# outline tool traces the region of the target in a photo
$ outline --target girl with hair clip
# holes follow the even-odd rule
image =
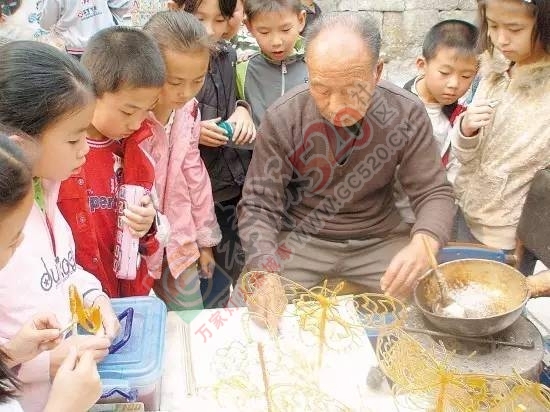
[[[76,265],[74,242],[70,229],[57,208],[57,196],[60,183],[83,165],[88,148],[85,138],[87,128],[92,118],[95,101],[92,81],[88,72],[74,59],[50,46],[36,42],[18,41],[0,47],[0,91],[0,122],[29,134],[37,144],[38,154],[32,167],[33,191],[26,199],[30,214],[21,233],[22,237],[10,260],[0,272],[0,344],[9,341],[30,317],[45,310],[52,311],[62,329],[72,321],[69,304],[69,286],[74,285],[83,296],[85,306],[97,306],[101,312],[104,330],[97,335],[72,336],[63,340],[54,348],[43,352],[20,364],[17,377],[21,383],[21,404],[26,412],[43,411],[51,385],[51,379],[55,377],[63,361],[75,346],[80,351],[79,356],[86,350],[91,351],[90,355],[96,363],[107,355],[109,346],[118,333],[119,324],[107,296],[102,292],[100,282],[93,276]]]
[[[167,79],[155,108],[153,134],[146,142],[146,149],[155,161],[156,187],[159,199],[159,211],[168,218],[171,228],[171,236],[166,247],[147,259],[150,274],[156,279],[154,287],[155,294],[163,300],[171,310],[199,309],[203,307],[199,277],[211,278],[214,270],[214,261],[212,249],[222,238],[216,218],[210,180],[199,153],[200,113],[195,97],[203,85],[208,69],[209,59],[214,47],[201,23],[193,15],[183,12],[165,11],[155,14],[144,27],[144,31],[150,34],[158,43],[166,65]]]
[[[15,143],[16,137],[11,138],[0,128],[0,269],[5,266],[23,239],[22,231],[32,206],[33,197],[32,188],[32,171],[30,165],[19,146]],[[55,316],[50,313],[42,313],[34,316],[22,326],[12,338],[0,347],[0,412],[23,412],[16,398],[21,383],[15,378],[14,371],[20,364],[32,359],[44,351],[54,349],[60,342],[60,326]],[[62,363],[54,380],[45,412],[74,412],[87,411],[97,400],[101,393],[101,385],[96,365],[91,352],[85,352],[78,361],[76,350],[72,349]]]
[[[217,220],[222,233],[222,241],[212,250],[216,264],[212,278],[201,279],[201,290],[206,308],[225,306],[228,302],[230,286],[240,276],[244,263],[244,254],[239,237],[236,207],[242,195],[242,189],[252,154],[252,143],[257,135],[248,104],[236,98],[236,80],[235,73],[236,53],[232,46],[224,39],[231,30],[229,22],[235,11],[237,0],[175,0],[168,3],[170,8],[183,10],[194,15],[204,26],[207,32],[216,43],[216,50],[210,59],[208,71],[202,88],[197,97],[202,118],[199,142],[201,154],[211,180]],[[227,121],[232,129],[230,133],[218,125],[220,120]]]
[[[516,230],[525,199],[535,173],[550,164],[550,118],[547,113],[550,102],[550,2],[546,0],[479,0],[482,45],[486,51],[482,56],[481,79],[473,101],[465,112],[455,123],[452,133],[453,150],[460,164],[455,184],[455,191],[460,209],[457,215],[455,240],[481,243],[488,246],[509,251],[516,247]],[[521,270],[527,274],[532,273],[534,262],[533,257],[524,260]]]

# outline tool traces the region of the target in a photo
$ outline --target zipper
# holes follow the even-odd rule
[[[285,62],[283,61],[281,64],[281,75],[282,81],[281,96],[283,96],[285,92],[285,76],[287,73],[287,67]]]

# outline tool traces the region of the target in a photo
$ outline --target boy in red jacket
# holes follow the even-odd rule
[[[147,118],[149,112],[155,105],[165,80],[165,68],[158,46],[148,35],[136,29],[117,26],[99,32],[91,39],[81,61],[92,74],[97,95],[97,100],[92,122],[88,129],[88,142],[90,149],[85,165],[67,180],[62,183],[58,203],[60,210],[71,227],[76,244],[76,260],[83,268],[92,273],[100,280],[104,290],[110,297],[120,297],[148,295],[154,280],[149,276],[145,260],[138,258],[136,278],[132,280],[119,279],[114,268],[117,251],[117,225],[127,225],[132,235],[139,239],[139,254],[146,256],[155,252],[159,246],[155,234],[156,228],[154,223],[156,212],[150,195],[144,195],[137,205],[126,206],[119,220],[118,208],[122,199],[119,189],[122,184],[138,185],[149,192],[154,186],[154,167],[149,158],[140,147],[140,143],[151,134]]]

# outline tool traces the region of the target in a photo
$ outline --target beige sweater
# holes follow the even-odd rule
[[[484,55],[481,68],[482,80],[473,101],[486,99],[499,101],[492,123],[470,139],[462,136],[459,129],[460,121],[456,122],[452,132],[453,151],[461,165],[455,183],[455,191],[458,203],[474,236],[483,243],[491,247],[506,249],[514,249],[516,229],[526,196],[535,173],[550,164],[550,57],[533,64],[517,68],[512,79],[508,74],[510,63],[495,51],[495,56]]]

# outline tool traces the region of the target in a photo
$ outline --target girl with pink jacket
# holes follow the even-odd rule
[[[155,14],[143,28],[157,40],[165,61],[167,80],[154,111],[153,136],[148,140],[146,149],[155,161],[156,187],[158,198],[158,209],[169,221],[171,234],[165,248],[147,259],[150,273],[155,279],[154,293],[163,300],[171,310],[197,309],[203,307],[200,286],[200,277],[211,278],[214,270],[212,247],[217,245],[222,238],[215,214],[211,186],[207,171],[200,157],[198,145],[200,129],[200,114],[195,97],[202,87],[208,68],[210,54],[212,47],[206,31],[200,22],[190,13],[168,11]]]

